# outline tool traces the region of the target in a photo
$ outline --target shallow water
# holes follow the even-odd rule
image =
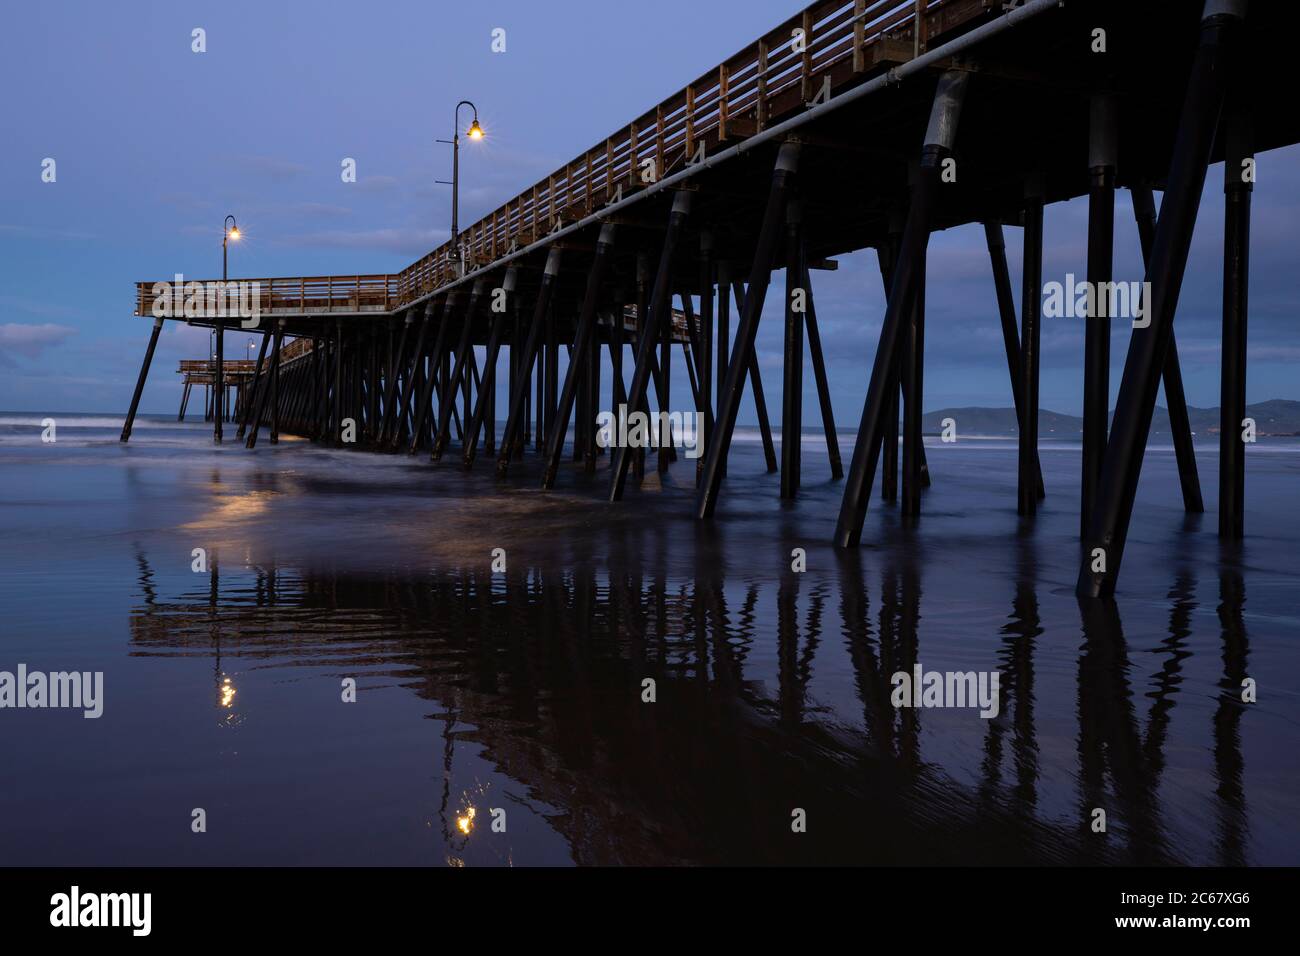
[[[453,462],[325,449],[300,441],[214,448],[204,424],[141,419],[128,446],[117,443],[118,418],[59,415],[58,442],[42,444],[38,415],[0,414],[0,669],[104,671],[104,716],[87,721],[75,710],[0,710],[0,864],[379,864],[1163,862],[1201,864],[1300,864],[1297,660],[1300,443],[1263,441],[1248,452],[1247,541],[1222,551],[1215,532],[1216,447],[1197,446],[1208,514],[1184,517],[1172,450],[1149,451],[1116,606],[1084,615],[1076,599],[1078,445],[1045,441],[1041,455],[1048,497],[1032,522],[1015,516],[1015,446],[1006,440],[927,445],[933,479],[918,527],[903,527],[896,509],[873,499],[860,551],[845,556],[829,546],[842,486],[830,480],[821,443],[807,442],[799,502],[782,505],[754,440],[737,443],[716,520],[694,522],[692,461],[607,505],[605,459],[591,478],[566,464],[555,492],[541,492],[532,455],[499,484],[484,461],[469,475]],[[891,673],[923,669],[1001,672],[1001,713],[987,720],[971,709],[898,710],[890,705]],[[1240,702],[1242,678],[1258,680],[1258,702]],[[807,572],[791,573],[791,549],[806,549]],[[506,549],[507,572],[491,573],[492,549]],[[206,810],[207,833],[191,833],[192,809]],[[209,571],[191,571],[192,549],[206,549]],[[1107,833],[1088,828],[1096,807],[1107,810]],[[791,833],[793,809],[807,812],[807,833]],[[656,680],[657,702],[642,703],[642,679]],[[358,682],[357,702],[341,701],[344,678]],[[492,832],[492,808],[505,810],[506,832]]]

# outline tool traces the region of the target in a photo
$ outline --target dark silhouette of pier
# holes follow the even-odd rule
[[[1293,56],[1282,4],[1251,0],[1142,4],[1112,0],[834,0],[812,4],[467,229],[456,247],[447,243],[396,274],[253,279],[261,293],[255,399],[243,403],[240,432],[252,447],[263,425],[332,445],[445,456],[455,434],[461,462],[472,467],[482,444],[502,477],[530,443],[543,458],[542,483],[553,484],[573,421],[573,459],[592,472],[601,457],[594,417],[600,410],[666,408],[677,346],[708,441],[697,475],[696,516],[708,521],[721,500],[738,409],[748,386],[783,499],[799,495],[802,373],[812,367],[833,477],[845,480],[834,543],[857,547],[878,469],[882,497],[915,520],[929,480],[921,436],[925,303],[927,243],[932,232],[967,223],[983,223],[1019,423],[1018,511],[1031,517],[1044,493],[1037,449],[1044,207],[1088,195],[1088,280],[1112,283],[1115,192],[1132,193],[1151,296],[1131,337],[1113,420],[1106,421],[1111,315],[1089,315],[1085,332],[1080,596],[1107,596],[1115,591],[1158,390],[1164,386],[1186,510],[1204,510],[1172,324],[1209,165],[1224,162],[1225,227],[1219,534],[1230,540],[1243,534],[1245,364],[1250,203],[1255,153],[1300,141],[1300,114],[1255,108],[1255,92],[1288,86]],[[842,464],[830,398],[812,280],[842,253],[876,248],[888,300],[850,462]],[[775,270],[785,271],[779,463],[753,344]],[[223,314],[165,314],[175,297],[163,283],[138,283],[135,312],[156,322],[122,439],[128,436],[159,330],[167,318],[222,329],[241,325]],[[1024,278],[1018,315],[1002,237],[1007,226],[1024,229]],[[623,498],[629,469],[645,468],[636,449],[609,449],[609,500]],[[504,434],[495,436],[496,375],[509,376]]]

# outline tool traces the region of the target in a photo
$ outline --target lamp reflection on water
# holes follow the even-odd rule
[[[225,727],[233,727],[242,724],[244,717],[235,710],[235,701],[238,692],[231,676],[221,673],[216,689],[216,704],[220,714],[218,725]]]

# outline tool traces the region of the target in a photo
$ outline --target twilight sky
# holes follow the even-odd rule
[[[150,323],[131,316],[135,280],[220,276],[222,218],[234,213],[247,240],[231,247],[231,277],[396,272],[447,238],[450,214],[450,157],[452,110],[459,98],[475,100],[489,138],[462,150],[461,222],[470,224],[797,10],[797,0],[658,0],[653,14],[639,4],[570,0],[457,4],[388,0],[370,3],[70,1],[8,5],[0,45],[5,141],[0,162],[0,410],[126,412]],[[1011,405],[983,230],[975,225],[936,235],[931,244],[927,298],[926,409],[958,405]],[[1261,154],[1254,198],[1248,399],[1300,398],[1293,376],[1300,348],[1290,334],[1300,287],[1294,256],[1300,220],[1300,148]],[[884,307],[873,251],[842,257],[840,272],[813,274],[837,418],[845,431],[856,428]],[[1217,405],[1221,297],[1222,167],[1211,169],[1176,324],[1190,404]],[[1042,407],[1077,414],[1082,387],[1083,322],[1047,318],[1043,332]],[[143,412],[174,412],[181,393],[176,360],[206,355],[208,332],[167,322],[142,406]],[[1086,255],[1086,200],[1047,209],[1044,280],[1083,274]],[[780,296],[770,297],[758,341],[771,403],[778,401],[781,353]],[[1141,279],[1140,252],[1126,192],[1117,207],[1116,279]],[[1114,335],[1112,388],[1116,392],[1128,334],[1122,327]],[[1006,229],[1014,282],[1019,290],[1020,230]],[[359,182],[345,185],[338,174],[343,157],[356,158]],[[690,407],[685,375],[674,376],[675,407]],[[506,29],[507,52],[491,53],[491,30]],[[207,53],[191,52],[191,30],[206,29]],[[57,161],[57,183],[40,181],[44,158]],[[804,421],[817,420],[809,374]],[[246,351],[246,339],[228,337],[228,357]]]

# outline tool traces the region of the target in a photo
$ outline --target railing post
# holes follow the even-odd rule
[[[728,131],[727,127],[729,116],[728,90],[729,82],[729,69],[725,63],[719,66],[718,81],[719,85],[718,92],[718,140],[726,140]]]
[[[812,97],[812,78],[811,71],[813,32],[813,24],[811,10],[804,9],[801,18],[801,26],[803,30],[803,48],[801,52],[801,63],[800,67],[801,79],[801,101],[807,103]]]
[[[865,34],[865,13],[867,0],[854,0],[853,38],[852,45],[852,68],[854,73],[862,73],[865,69],[865,56],[864,52]]]

